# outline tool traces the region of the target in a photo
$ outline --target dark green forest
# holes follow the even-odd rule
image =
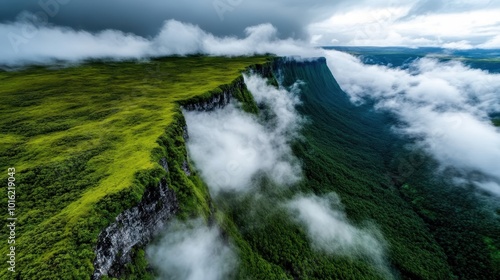
[[[408,149],[407,144],[413,141],[392,133],[390,127],[397,120],[389,114],[374,111],[372,105],[354,106],[336,82],[324,60],[313,62],[278,62],[275,66],[275,74],[285,87],[290,86],[297,80],[304,81],[300,96],[303,103],[298,109],[309,120],[301,132],[305,139],[294,144],[294,153],[303,161],[304,179],[297,187],[285,190],[274,187],[264,180],[260,190],[265,193],[265,198],[256,198],[251,195],[241,198],[226,196],[217,200],[217,204],[228,212],[242,236],[256,252],[268,262],[281,268],[287,277],[297,279],[376,279],[385,277],[366,261],[337,256],[331,256],[312,250],[304,230],[292,222],[283,209],[276,206],[276,201],[292,197],[298,193],[311,193],[322,195],[334,192],[339,195],[349,219],[358,224],[372,220],[379,228],[388,243],[387,253],[393,277],[404,279],[499,279],[500,220],[492,213],[500,211],[494,203],[487,203],[493,198],[485,193],[482,199],[473,188],[467,189],[458,188],[452,184],[450,172],[436,173],[437,163],[423,151]],[[242,269],[253,270],[252,266],[245,262]],[[257,213],[247,214],[250,208],[257,208]]]
[[[284,84],[292,84],[295,78],[306,81],[301,97],[304,102],[301,111],[313,121],[303,132],[307,140],[297,144],[296,151],[304,161],[306,180],[301,187],[303,191],[322,193],[333,190],[339,194],[350,218],[356,221],[368,219],[376,221],[390,244],[389,253],[392,265],[399,271],[403,279],[500,279],[499,271],[500,219],[492,213],[499,211],[497,204],[487,202],[495,199],[487,194],[479,198],[471,185],[469,189],[456,188],[451,181],[453,170],[437,174],[437,163],[422,151],[406,149],[406,144],[412,141],[391,133],[390,128],[396,121],[391,115],[375,112],[369,103],[358,107],[353,106],[341,90],[324,63],[315,65],[289,63],[284,66]]]

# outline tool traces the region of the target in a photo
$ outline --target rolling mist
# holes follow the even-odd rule
[[[25,12],[19,16],[16,22],[0,23],[0,34],[6,34],[0,37],[0,65],[15,66],[34,64],[48,64],[60,61],[77,62],[87,59],[110,59],[114,60],[133,59],[146,59],[152,57],[174,55],[202,54],[218,56],[236,56],[273,53],[281,55],[306,55],[307,43],[297,40],[279,38],[277,29],[271,24],[263,24],[247,27],[244,31],[245,37],[239,38],[234,36],[218,37],[204,31],[199,26],[174,20],[166,20],[156,36],[147,38],[116,30],[105,30],[98,32],[90,32],[83,30],[77,30],[66,27],[50,25],[42,21],[33,14]]]
[[[221,238],[220,230],[215,227],[209,227],[201,220],[193,220],[185,222],[175,221],[169,223],[168,229],[163,233],[163,237],[155,244],[150,245],[147,249],[146,253],[151,264],[156,270],[162,279],[180,279],[193,280],[204,279],[208,280],[227,279],[233,274],[237,267],[237,262],[235,250],[232,245]]]
[[[388,279],[394,278],[393,277],[385,259],[385,250],[386,244],[381,232],[377,230],[375,226],[368,226],[364,228],[360,228],[350,223],[345,213],[339,197],[334,192],[320,197],[313,195],[306,196],[302,195],[296,197],[287,203],[287,207],[290,211],[292,217],[306,228],[310,240],[314,248],[332,255],[345,256],[356,258],[365,258],[376,266],[384,275]]]
[[[299,96],[301,81],[297,81],[290,89],[277,89],[268,85],[266,80],[255,75],[244,75],[245,83],[262,111],[257,117],[242,111],[237,104],[233,103],[222,109],[208,112],[184,111],[190,137],[187,144],[190,156],[206,182],[212,194],[216,196],[220,192],[230,192],[243,195],[251,195],[257,199],[263,195],[259,190],[259,176],[265,176],[279,187],[289,186],[300,181],[303,176],[299,160],[292,154],[291,143],[300,139],[300,128],[307,120],[303,119],[295,108],[300,105]],[[283,198],[279,201],[266,202],[281,205],[291,215],[288,217],[304,227],[308,233],[312,247],[330,254],[364,259],[371,263],[388,278],[393,278],[385,260],[385,242],[382,235],[375,226],[360,228],[350,223],[343,210],[339,198],[334,192],[324,197],[301,195],[290,200]],[[263,218],[257,215],[257,219]],[[260,223],[256,219],[254,223]]]
[[[500,75],[469,67],[458,61],[443,62],[433,58],[423,58],[411,63],[407,69],[395,68],[377,65],[365,65],[358,58],[345,53],[334,51],[327,51],[328,65],[341,86],[355,104],[360,104],[374,99],[376,109],[393,113],[402,123],[394,127],[395,132],[412,138],[417,145],[438,160],[443,168],[454,168],[463,173],[459,181],[471,183],[492,194],[500,195],[500,130],[491,124],[490,114],[500,112]],[[471,179],[468,174],[479,171],[482,175]]]
[[[222,109],[209,112],[184,112],[190,135],[190,139],[187,144],[191,157],[200,171],[202,176],[214,194],[222,190],[247,191],[252,189],[254,178],[260,174],[266,175],[278,185],[288,185],[297,182],[301,176],[301,170],[299,160],[292,154],[290,143],[297,135],[300,125],[303,121],[295,109],[300,102],[296,92],[289,92],[283,89],[277,89],[268,85],[266,80],[254,75],[245,75],[245,82],[257,103],[267,106],[269,113],[273,116],[271,120],[263,116],[257,116],[241,111],[234,102]]]

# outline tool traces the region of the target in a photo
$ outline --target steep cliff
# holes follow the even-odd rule
[[[187,126],[180,110],[179,110],[174,121],[165,134],[160,138],[159,143],[166,152],[158,151],[166,154],[159,162],[166,174],[160,178],[158,185],[147,188],[137,206],[128,209],[118,215],[113,223],[108,226],[100,234],[95,249],[94,272],[91,279],[100,279],[104,276],[119,278],[124,277],[129,277],[134,274],[134,269],[126,268],[134,262],[132,255],[135,249],[141,249],[159,235],[165,227],[168,220],[174,217],[180,211],[184,213],[197,213],[205,216],[210,215],[212,211],[211,207],[205,207],[211,204],[208,192],[198,176],[190,165],[185,145],[189,135]],[[222,85],[202,95],[179,103],[186,110],[210,111],[218,108],[222,108],[234,99],[239,101],[245,111],[254,112],[258,110],[251,94],[246,87],[242,75],[228,85]],[[269,77],[274,80],[271,63],[250,66],[246,71]],[[198,182],[197,187],[203,189],[205,197],[197,197],[193,189],[193,182]],[[201,205],[205,205],[201,211],[195,210]],[[182,197],[178,199],[179,191]]]
[[[222,108],[230,102],[233,98],[239,101],[242,105],[242,109],[248,112],[256,113],[258,109],[253,99],[253,97],[246,87],[242,75],[229,84],[220,86],[213,90],[208,92],[204,95],[200,96],[181,102],[182,107],[187,110],[210,111],[218,108]],[[263,75],[272,69],[270,63],[263,66],[255,67],[249,67],[246,72],[254,72]]]
[[[112,277],[118,277],[124,273],[125,265],[133,261],[130,254],[135,246],[143,246],[150,242],[152,238],[159,234],[164,227],[167,220],[174,216],[178,209],[178,203],[173,190],[169,189],[165,178],[162,178],[158,187],[147,189],[138,205],[121,213],[111,225],[109,226],[100,234],[96,248],[96,258],[94,262],[94,266],[95,270],[92,279],[100,279],[102,275],[108,275]]]

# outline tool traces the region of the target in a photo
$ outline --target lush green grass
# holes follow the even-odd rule
[[[16,243],[17,262],[16,273],[24,279],[43,279],[88,278],[92,271],[93,246],[101,229],[120,212],[131,206],[140,199],[145,187],[156,184],[164,173],[157,161],[163,155],[175,156],[176,151],[161,148],[165,145],[185,147],[178,134],[168,139],[165,129],[173,123],[179,123],[179,103],[200,96],[207,96],[221,85],[233,83],[248,66],[267,62],[267,57],[237,58],[189,57],[156,59],[148,62],[98,62],[60,69],[35,67],[15,72],[0,72],[0,95],[3,101],[0,105],[0,170],[6,170],[1,180],[6,182],[7,167],[16,167],[17,191],[17,215],[19,227]],[[170,178],[176,189],[189,187],[201,201],[206,195],[200,181],[194,178]],[[0,273],[2,279],[7,277],[6,263],[2,262]],[[1,246],[0,254],[6,255],[6,246]],[[200,203],[197,207],[207,210],[208,206]],[[6,232],[2,231],[0,238],[6,240]],[[172,172],[177,176],[182,173]]]

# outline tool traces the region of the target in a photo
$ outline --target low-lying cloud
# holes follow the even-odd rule
[[[216,194],[220,191],[236,191],[260,197],[260,191],[256,186],[260,183],[254,179],[261,175],[265,175],[279,185],[293,184],[301,178],[302,171],[298,159],[294,156],[290,147],[290,142],[299,137],[298,133],[305,120],[298,113],[295,108],[300,102],[297,93],[302,82],[298,82],[288,90],[275,88],[268,85],[265,79],[255,75],[245,75],[245,82],[255,101],[265,110],[258,116],[245,113],[234,103],[220,109],[208,112],[184,111],[190,136],[188,147],[191,157],[211,190],[212,194]],[[385,244],[382,235],[375,227],[359,228],[349,222],[337,195],[333,193],[325,197],[309,196],[298,196],[291,200],[287,199],[276,201],[277,205],[284,205],[290,212],[290,217],[305,227],[313,247],[329,254],[362,259],[372,264],[387,278],[393,278],[384,258]],[[253,223],[259,223],[258,219]]]
[[[200,219],[186,223],[182,223],[175,221],[169,224],[169,227],[157,244],[152,245],[147,248],[147,257],[152,265],[159,274],[160,279],[213,280],[229,279],[234,276],[237,266],[237,255],[231,245],[221,239],[221,232],[215,227],[208,227]]]
[[[384,256],[385,247],[385,243],[380,232],[375,229],[361,228],[355,226],[349,222],[343,210],[339,197],[336,194],[332,193],[323,197],[319,197],[314,195],[306,196],[299,196],[287,203],[287,207],[291,210],[291,213],[297,221],[304,225],[314,248],[325,252],[329,254],[366,259],[371,262],[385,274],[387,278],[391,278]]]
[[[500,75],[481,70],[470,68],[459,62],[440,62],[436,59],[424,58],[411,64],[408,69],[391,68],[377,65],[365,65],[358,59],[348,54],[328,50],[327,54],[330,68],[342,87],[350,96],[353,102],[361,103],[368,99],[377,100],[376,107],[396,114],[405,125],[395,128],[400,132],[415,138],[418,144],[439,160],[444,167],[453,167],[468,171],[479,171],[488,176],[477,182],[470,182],[493,194],[499,194],[497,186],[500,181],[500,131],[492,125],[489,115],[500,111]]]
[[[190,138],[187,144],[190,155],[213,193],[224,191],[243,191],[251,189],[254,179],[259,175],[265,175],[279,185],[288,185],[297,182],[301,176],[301,169],[299,161],[293,154],[289,143],[297,137],[302,120],[295,108],[300,103],[296,92],[278,89],[268,85],[265,79],[253,75],[245,76],[245,82],[249,90],[253,95],[256,102],[267,107],[267,120],[262,116],[257,116],[243,112],[236,104],[232,103],[221,109],[208,112],[185,111],[184,113],[188,127]]]
[[[152,38],[147,38],[115,30],[106,30],[95,33],[63,27],[48,25],[32,14],[23,13],[16,22],[0,23],[0,64],[11,66],[26,64],[52,63],[57,60],[76,61],[87,59],[134,59],[160,56],[198,54],[229,56],[248,55],[272,53],[282,55],[295,55],[306,54],[306,43],[290,39],[279,39],[277,29],[269,23],[245,28],[245,37],[217,37],[204,31],[198,26],[173,20],[167,20],[157,35]]]

